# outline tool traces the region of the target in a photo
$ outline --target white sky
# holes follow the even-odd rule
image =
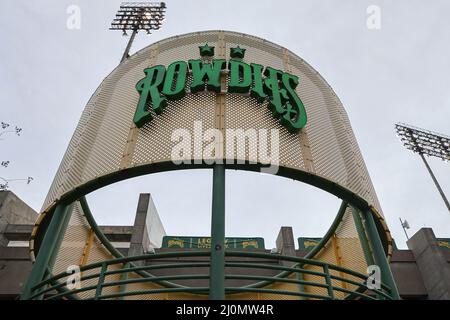
[[[450,135],[450,43],[449,0],[417,1],[407,0],[387,1],[342,0],[328,1],[169,1],[166,20],[162,30],[151,35],[139,34],[132,48],[133,52],[163,38],[188,32],[215,29],[237,31],[261,37],[288,48],[311,64],[331,85],[346,108],[388,223],[399,247],[405,248],[403,232],[398,221],[400,216],[411,224],[410,236],[423,226],[432,227],[437,237],[450,237],[450,216],[420,158],[405,149],[395,136],[394,123],[403,122]],[[0,16],[0,120],[23,128],[22,136],[9,135],[0,140],[0,161],[11,160],[9,168],[0,168],[0,177],[15,178],[33,176],[35,180],[30,185],[20,182],[12,183],[10,189],[37,211],[41,206],[86,102],[104,77],[118,64],[128,38],[107,29],[121,1],[3,0]],[[321,191],[289,179],[251,173],[227,171],[227,236],[263,236],[268,248],[273,247],[280,225],[293,226],[295,236],[322,236],[330,225],[339,206],[339,200]],[[211,207],[211,171],[195,170],[151,175],[120,183],[103,189],[88,197],[98,224],[132,224],[139,192],[151,192],[167,232],[173,235],[209,235]],[[450,164],[437,159],[428,159],[446,194],[450,197]],[[81,30],[69,30],[66,26],[68,5],[78,5],[81,10]],[[366,26],[368,5],[378,5],[381,10],[381,30],[369,30]]]

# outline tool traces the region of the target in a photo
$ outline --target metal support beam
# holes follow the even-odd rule
[[[121,59],[120,63],[124,62],[128,57],[131,47],[131,46],[134,41],[136,35],[138,31],[137,29],[134,29],[131,35],[126,48]]]
[[[420,155],[427,169],[441,196],[449,212],[450,212],[450,204],[444,193],[435,176],[424,156],[423,153],[420,153]]]
[[[366,232],[362,223],[360,213],[356,208],[352,207],[351,208],[352,214],[354,219],[356,230],[357,228],[358,235],[365,258],[366,262],[368,266],[374,264],[374,260],[373,255],[370,249],[370,246],[368,241]]]
[[[56,208],[51,217],[51,220],[44,237],[31,272],[21,297],[22,301],[28,299],[33,295],[35,286],[44,280],[48,269],[51,269],[55,259],[55,257],[60,245],[68,223],[70,217],[69,212],[70,206],[59,204]]]
[[[209,299],[214,300],[223,300],[225,297],[225,166],[222,164],[215,164],[213,168],[213,184],[212,207],[211,234],[211,255],[210,278],[209,286],[210,290],[209,295]]]
[[[378,233],[373,215],[371,211],[366,211],[368,212],[363,212],[364,222],[365,228],[367,232],[368,239],[371,245],[374,258],[376,264],[380,269],[381,273],[381,277],[382,283],[386,284],[391,290],[391,297],[394,299],[399,300],[400,298],[397,287],[395,282],[387,259],[380,237]]]

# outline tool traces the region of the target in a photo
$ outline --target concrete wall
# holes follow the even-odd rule
[[[0,247],[8,245],[8,240],[3,236],[4,232],[7,225],[12,224],[34,224],[37,218],[38,214],[24,202],[13,193],[10,191],[0,191]]]
[[[428,294],[423,281],[422,276],[414,258],[412,251],[408,250],[397,250],[393,252],[390,264],[391,269],[400,294],[402,299],[427,299]]]
[[[161,247],[163,237],[166,233],[163,226],[152,198],[150,194],[140,194],[138,202],[131,240],[128,255],[133,256],[140,255],[153,249]]]
[[[21,248],[11,247],[0,247],[0,300],[5,299],[16,299],[22,290],[27,280],[32,267],[32,264],[30,260],[29,248],[25,247]]]
[[[422,277],[425,286],[428,293],[428,298],[434,300],[450,300],[450,267],[446,253],[446,252],[438,247],[436,238],[431,228],[421,228],[412,238],[408,240],[407,244],[413,254]]]

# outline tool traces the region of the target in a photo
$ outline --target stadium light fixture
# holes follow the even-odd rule
[[[148,35],[152,32],[160,29],[165,19],[166,5],[164,2],[127,2],[122,3],[114,19],[111,24],[110,30],[117,30],[122,31],[124,36],[127,36],[127,31],[131,31],[132,33],[122,57],[121,62],[125,61],[129,54],[130,49],[136,35],[140,31],[146,31]]]
[[[430,131],[422,129],[401,123],[397,123],[395,126],[397,134],[404,146],[408,149],[420,155],[438,190],[445,203],[448,210],[450,213],[450,204],[436,178],[424,155],[440,158],[446,162],[450,161],[450,137]]]

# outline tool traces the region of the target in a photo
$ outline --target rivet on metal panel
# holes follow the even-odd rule
[[[219,146],[223,146],[224,141],[223,140],[223,136],[225,128],[225,119],[226,97],[226,74],[222,72],[221,77],[221,93],[216,96],[215,124],[215,128],[223,132],[220,141],[215,141]],[[223,31],[218,32],[217,53],[217,59],[225,59],[226,55],[226,49],[225,36]],[[222,158],[224,156],[221,154],[219,155],[214,155],[218,158]],[[223,148],[218,147],[216,150],[222,150]]]
[[[314,173],[316,172],[313,159],[306,127],[304,126],[298,135],[300,140],[301,150],[302,155],[305,169],[309,172]],[[289,51],[285,48],[283,48],[283,58],[282,56],[284,71],[292,74],[292,68],[290,62],[290,55]]]
[[[282,56],[283,61],[284,71],[288,73],[292,73],[292,69],[290,63],[290,59],[288,51],[286,48],[283,48],[283,58]]]
[[[128,134],[127,141],[120,165],[120,169],[124,169],[128,168],[131,162],[132,156],[134,154],[134,150],[136,145],[137,135],[139,131],[137,127],[133,124],[132,125]]]
[[[303,127],[299,135],[301,144],[301,150],[304,161],[304,163],[305,167],[308,172],[314,173],[316,172],[315,168],[312,154],[309,141],[306,127]]]
[[[136,145],[137,137],[139,133],[138,129],[133,122],[130,127],[130,130],[128,134],[126,144],[122,156],[120,167],[121,170],[125,169],[129,167],[133,158],[134,153]],[[158,57],[159,51],[159,45],[155,44],[150,52],[150,56],[149,58],[147,67],[153,66],[156,62]]]

